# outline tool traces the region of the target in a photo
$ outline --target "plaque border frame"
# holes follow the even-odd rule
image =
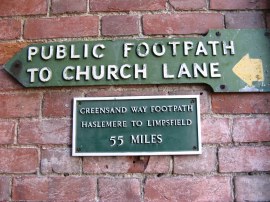
[[[72,124],[73,122],[72,131],[72,156],[145,156],[156,155],[154,156],[163,155],[195,155],[202,154],[201,130],[200,104],[200,96],[198,95],[168,95],[164,96],[132,96],[110,97],[74,97],[73,102],[73,117]],[[181,98],[187,98],[196,99],[197,116],[197,120],[198,126],[197,124],[198,132],[197,130],[198,140],[198,150],[194,151],[190,150],[191,151],[177,151],[169,152],[171,151],[153,152],[142,152],[138,151],[134,152],[84,152],[86,153],[78,152],[76,150],[76,131],[77,127],[76,123],[77,119],[77,102],[80,101],[86,101],[91,100],[95,101],[102,100],[115,100],[113,101],[122,100],[130,100],[153,99],[178,99]]]

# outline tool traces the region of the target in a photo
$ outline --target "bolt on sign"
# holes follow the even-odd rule
[[[125,97],[107,97],[85,98],[74,98],[73,115],[73,137],[72,152],[73,156],[107,156],[162,155],[201,154],[200,114],[200,109],[199,96],[194,95],[190,96],[147,96]]]
[[[68,86],[111,85],[146,84],[175,84],[202,83],[210,85],[214,92],[270,92],[270,59],[269,55],[270,51],[269,34],[266,30],[259,29],[237,30],[227,30],[211,30],[205,37],[183,38],[174,38],[132,39],[84,41],[56,42],[30,45],[19,52],[5,65],[5,70],[8,72],[24,86],[29,87]]]

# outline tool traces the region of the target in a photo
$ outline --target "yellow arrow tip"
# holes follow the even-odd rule
[[[251,59],[249,56],[249,54],[246,54],[232,69],[235,74],[242,80],[250,86],[252,86],[252,83],[255,81],[264,81],[263,68],[262,60],[260,59]]]

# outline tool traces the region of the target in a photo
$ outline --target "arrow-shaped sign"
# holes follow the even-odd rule
[[[12,58],[5,66],[5,70],[26,87],[72,86],[106,85],[153,84],[174,84],[201,83],[208,84],[216,92],[270,92],[270,49],[269,36],[267,30],[250,29],[248,30],[211,30],[206,37],[184,38],[125,39],[115,40],[81,41],[59,42],[37,44],[33,44],[23,49]]]
[[[264,81],[264,75],[263,68],[263,64],[261,59],[251,59],[249,56],[249,54],[246,54],[233,68],[233,72],[242,80],[250,86],[252,86],[253,82]]]

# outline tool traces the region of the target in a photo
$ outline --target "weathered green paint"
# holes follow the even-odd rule
[[[202,83],[210,85],[214,92],[270,92],[270,59],[269,55],[270,51],[269,35],[267,30],[257,29],[251,29],[247,30],[211,30],[205,37],[179,38],[129,39],[90,41],[55,42],[43,44],[34,44],[25,48],[17,54],[5,65],[5,69],[25,87],[71,86],[106,85],[150,84],[172,84],[195,83]],[[67,66],[71,66],[75,68],[79,65],[83,71],[87,65],[90,67],[90,75],[92,66],[97,66],[97,71],[99,74],[101,65],[105,65],[105,73],[109,65],[115,65],[119,68],[125,64],[130,64],[131,68],[123,68],[126,78],[121,77],[117,71],[116,76],[120,79],[110,78],[105,78],[98,80],[93,79],[91,75],[85,80],[83,75],[79,80],[73,79],[69,80],[65,80],[63,76],[63,71]],[[50,46],[65,45],[69,56],[72,43],[75,47],[74,52],[75,55],[80,55],[81,59],[71,59],[68,57],[61,59],[52,58],[47,60],[41,59],[40,52],[32,58],[32,62],[27,60],[27,56],[29,47],[35,47],[40,48],[44,45],[47,55]],[[158,42],[157,52],[161,51],[160,45],[164,45],[166,51],[164,55],[160,56],[156,56],[151,48],[148,56],[144,57],[140,57],[136,52],[136,46],[144,42],[151,47]],[[48,81],[41,81],[38,77],[38,73],[35,73],[34,82],[30,82],[30,76],[29,69],[36,68],[40,71],[44,67],[50,68],[53,77]],[[195,62],[201,66],[205,62],[207,66],[207,76],[199,75],[195,78],[192,67]],[[143,64],[147,64],[147,75],[145,79],[140,74],[138,79],[134,78],[134,64],[138,64],[141,68]],[[235,55],[228,48],[228,54],[224,54],[222,42],[229,44],[230,40],[234,42]],[[95,58],[91,53],[91,48],[98,44],[102,44],[106,47],[105,49],[97,48],[96,54],[104,54],[103,58]],[[179,69],[182,63],[185,63],[191,75],[190,79],[185,72],[178,79]],[[193,42],[194,48],[189,51],[189,55],[185,56],[183,44],[187,42]],[[133,43],[134,45],[128,53],[128,57],[124,57],[123,48],[125,43]],[[219,65],[214,67],[218,70],[213,74],[221,76],[214,78],[210,76],[210,63]],[[89,45],[89,58],[83,58],[84,43]],[[173,56],[173,46],[168,44],[170,42],[180,42],[180,45],[176,45],[177,55]],[[210,41],[215,41],[219,43],[216,46],[216,55],[213,54],[213,46],[206,44]],[[245,67],[249,64],[253,64],[252,59],[257,60],[255,71],[249,72],[253,67]],[[199,42],[203,43],[205,50],[201,47],[201,51],[199,55],[195,55]],[[164,78],[164,64],[168,65],[166,76],[175,78]],[[75,74],[75,70],[67,70],[68,76],[71,77]],[[237,65],[237,75],[233,72],[233,68]],[[46,71],[44,71],[42,76],[47,77]],[[246,61],[241,63],[241,58]],[[208,52],[205,56],[203,51]],[[144,52],[143,45],[141,51]]]
[[[97,98],[75,98],[74,102],[73,125],[73,156],[111,156],[144,155],[197,154],[201,154],[199,100],[199,96],[168,96],[158,97],[130,97],[108,98],[101,97]],[[122,113],[101,113],[100,109],[105,109],[106,107],[110,111],[112,109],[116,111],[119,107]],[[107,123],[111,125],[113,121],[120,123],[122,127],[104,127]],[[154,123],[156,120],[160,125],[163,119],[165,121],[162,126]],[[138,110],[137,112],[131,111],[135,106]]]

